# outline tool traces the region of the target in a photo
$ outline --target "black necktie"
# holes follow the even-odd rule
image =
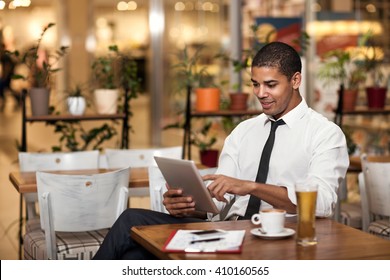
[[[269,136],[264,146],[260,161],[256,178],[256,182],[265,183],[267,178],[270,158],[274,143],[275,139],[275,131],[279,125],[283,125],[286,123],[282,119],[277,121],[271,121],[271,128]],[[241,219],[251,219],[251,216],[259,211],[261,200],[257,197],[251,194],[249,201],[246,211],[245,216]]]

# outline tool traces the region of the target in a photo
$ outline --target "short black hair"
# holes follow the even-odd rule
[[[285,43],[279,42],[271,42],[260,49],[255,56],[252,62],[252,67],[271,67],[276,68],[284,75],[289,79],[297,72],[301,72],[302,68],[302,64],[301,59],[298,53],[294,48],[289,45]]]

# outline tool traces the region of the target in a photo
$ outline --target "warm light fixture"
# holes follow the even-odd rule
[[[211,1],[207,1],[205,2],[197,2],[196,5],[195,9],[198,11],[215,12],[219,12],[219,5],[215,3],[209,2]],[[193,3],[188,1],[187,2],[177,1],[174,7],[175,11],[180,11],[178,12],[186,11],[190,11],[194,10],[194,5]]]
[[[22,7],[29,7],[31,3],[31,1],[29,0],[13,0],[12,3],[13,1],[13,5],[15,8]]]
[[[10,1],[8,5],[8,9],[13,10],[17,8],[29,7],[31,4],[31,0],[12,0],[14,1]],[[0,0],[0,10],[4,10],[6,6],[6,2],[2,0]]]
[[[14,5],[14,1],[11,1],[8,6],[8,9],[12,10],[16,9],[16,6]]]
[[[136,10],[138,5],[137,4],[135,1],[131,1],[127,2],[123,1],[120,1],[117,5],[117,10],[120,11],[128,11],[128,10],[132,11]]]
[[[177,2],[175,5],[175,11],[184,11],[185,9],[185,4],[182,2]]]
[[[117,5],[117,10],[119,11],[123,11],[127,10],[128,5],[127,4],[125,1],[120,1]]]
[[[320,12],[322,9],[321,5],[318,3],[314,3],[312,6],[312,11],[315,12]]]
[[[379,22],[367,21],[356,21],[338,20],[336,21],[317,21],[308,23],[307,31],[309,35],[311,35],[315,37],[319,37],[333,35],[357,35],[365,33],[369,31],[373,32],[373,34],[383,34],[383,28]]]
[[[376,8],[375,5],[370,3],[371,4],[367,4],[366,7],[367,12],[371,13],[375,13],[376,12]]]

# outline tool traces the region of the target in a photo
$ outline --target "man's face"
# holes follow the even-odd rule
[[[252,75],[251,79],[253,84],[253,91],[260,102],[265,114],[270,115],[277,119],[281,117],[298,105],[301,99],[298,90],[301,79],[301,74],[297,72],[289,81],[286,76],[280,73],[277,68],[267,67],[252,67]]]

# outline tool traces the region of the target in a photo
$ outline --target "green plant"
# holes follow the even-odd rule
[[[50,121],[46,124],[54,126],[54,133],[60,134],[59,145],[51,147],[53,152],[58,151],[63,151],[65,148],[70,151],[78,151],[91,150],[101,149],[101,145],[106,141],[110,140],[113,136],[117,135],[116,129],[105,122],[102,126],[93,128],[89,130],[85,130],[82,126],[78,121],[70,122],[54,121]]]
[[[367,33],[363,34],[359,41],[359,46],[365,47],[365,51],[363,51],[363,59],[361,63],[363,67],[367,74],[367,75],[371,76],[373,85],[377,87],[383,86],[385,82],[385,77],[383,67],[383,52],[376,46],[375,41],[374,35],[372,31],[368,31]]]
[[[113,89],[118,88],[117,82],[115,78],[115,68],[116,56],[111,53],[103,56],[99,56],[95,58],[91,66],[92,70],[92,76],[93,74],[92,80],[95,88]],[[109,45],[109,51],[113,51],[112,47]]]
[[[337,81],[346,88],[351,89],[359,89],[360,84],[364,82],[366,77],[364,69],[360,67],[358,57],[356,53],[352,53],[346,50],[342,49],[337,49],[327,52],[324,56],[324,63],[320,66],[318,74],[319,78],[324,80],[328,84]]]
[[[352,135],[353,130],[347,127],[344,127],[343,130],[344,134],[346,138],[348,154],[351,155],[353,155],[357,149],[357,145],[356,144],[353,140]]]
[[[109,52],[107,55],[96,57],[92,64],[93,82],[96,88],[100,88],[113,89],[121,87],[125,90],[129,90],[133,98],[137,97],[137,94],[140,88],[141,79],[138,76],[138,72],[137,63],[130,53],[127,53],[120,51],[117,45],[110,45],[108,48]]]
[[[203,87],[216,86],[213,82],[213,77],[209,73],[207,69],[207,65],[201,64],[203,57],[203,52],[207,46],[202,44],[196,46],[194,51],[192,55],[191,55],[189,47],[185,46],[183,50],[179,51],[176,55],[178,62],[171,67],[176,73],[179,88],[178,86],[179,91],[190,88]],[[212,59],[218,56],[216,55],[210,58]]]
[[[42,59],[39,54],[40,49],[42,40],[44,36],[49,29],[56,25],[53,23],[49,23],[43,30],[36,44],[32,47],[27,50],[23,55],[17,50],[10,53],[17,58],[18,62],[27,66],[29,70],[29,74],[27,77],[19,74],[15,74],[12,79],[19,79],[28,80],[33,87],[50,87],[51,80],[51,76],[55,73],[61,70],[61,68],[56,67],[61,58],[67,53],[68,47],[62,46],[53,53],[48,53],[45,58]]]
[[[209,136],[210,130],[213,124],[211,121],[208,120],[207,119],[199,130],[193,131],[191,133],[191,144],[197,146],[201,152],[202,151],[208,150],[216,143],[217,139],[215,135]]]
[[[83,92],[84,90],[83,86],[81,84],[77,83],[72,87],[65,91],[66,97],[80,97],[84,96]]]
[[[207,46],[203,44],[194,46],[195,47],[192,53],[189,47],[187,46],[175,54],[176,63],[171,66],[175,73],[177,83],[178,83],[176,91],[180,93],[185,90],[186,96],[185,108],[178,108],[176,113],[178,120],[171,124],[169,124],[163,127],[164,130],[173,128],[182,129],[189,125],[189,119],[186,120],[185,116],[190,107],[192,90],[198,87],[216,87],[213,81],[213,78],[207,70],[208,66],[200,62],[207,60],[203,56],[203,51]],[[210,56],[211,60],[218,56]]]
[[[116,45],[109,46],[109,50],[115,53],[118,69],[117,73],[119,74],[119,84],[125,92],[126,103],[127,109],[119,107],[120,110],[127,110],[130,116],[132,116],[132,113],[130,109],[130,101],[135,98],[137,98],[140,91],[140,86],[142,81],[138,74],[138,66],[136,61],[133,56],[129,53],[124,52],[120,51]],[[132,125],[128,124],[130,130]]]

